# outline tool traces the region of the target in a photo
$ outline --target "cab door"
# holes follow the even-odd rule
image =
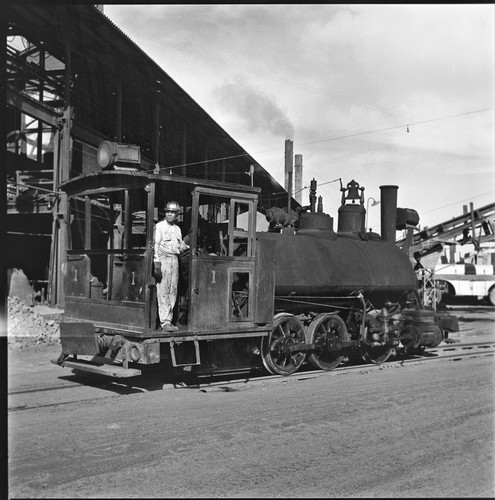
[[[256,240],[256,219],[257,195],[253,194],[228,193],[220,190],[198,187],[193,191],[191,253],[188,327],[196,331],[207,331],[227,329],[239,329],[255,326],[256,260],[255,256]]]

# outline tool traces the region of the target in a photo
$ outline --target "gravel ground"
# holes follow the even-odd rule
[[[59,334],[59,322],[53,319],[47,319],[37,311],[40,306],[36,307],[25,305],[21,300],[16,297],[8,297],[8,348],[18,350],[36,347],[51,346],[60,345]]]

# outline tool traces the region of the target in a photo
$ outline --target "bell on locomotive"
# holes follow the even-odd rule
[[[366,211],[364,207],[364,192],[365,188],[360,186],[355,180],[351,180],[344,189],[342,185],[342,181],[340,180],[342,196],[341,201],[341,205],[338,211],[339,215],[338,224],[338,232],[365,232],[365,217]]]

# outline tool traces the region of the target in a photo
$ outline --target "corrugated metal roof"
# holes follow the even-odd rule
[[[116,88],[120,84],[118,75],[122,73],[122,116],[123,142],[132,142],[140,145],[144,155],[152,156],[153,147],[152,126],[154,112],[157,102],[160,111],[161,139],[159,145],[160,166],[170,168],[185,163],[195,176],[200,174],[220,180],[220,171],[224,167],[231,181],[248,184],[251,179],[245,174],[251,164],[255,165],[254,183],[263,190],[260,197],[267,206],[287,206],[287,194],[283,187],[246,151],[143,50],[127,35],[94,5],[47,5],[33,2],[28,5],[12,5],[9,16],[10,20],[17,24],[17,30],[24,33],[28,39],[42,41],[45,49],[60,59],[65,60],[65,48],[70,36],[73,80],[72,99],[76,109],[76,121],[80,120],[82,125],[97,131],[110,139],[115,132],[115,102]],[[184,153],[184,133],[186,137],[186,153]]]

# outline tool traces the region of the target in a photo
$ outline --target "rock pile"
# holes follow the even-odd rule
[[[34,307],[26,305],[18,297],[8,297],[8,323],[7,327],[8,337],[8,348],[16,350],[39,346],[54,346],[60,344],[59,336],[60,336],[58,320],[50,319],[45,319],[42,315],[36,313]]]

